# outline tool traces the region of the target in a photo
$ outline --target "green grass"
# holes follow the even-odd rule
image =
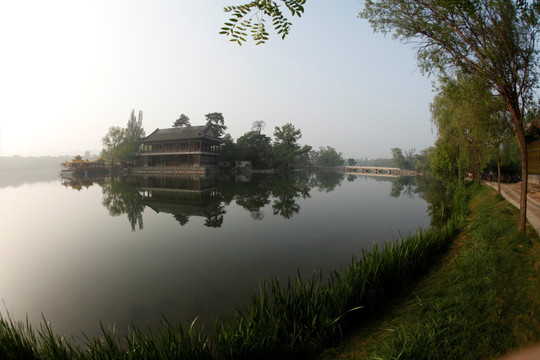
[[[311,358],[326,347],[341,339],[351,326],[369,317],[373,311],[403,291],[414,280],[432,266],[454,237],[465,214],[467,198],[466,192],[460,192],[454,203],[454,215],[448,223],[440,228],[420,231],[416,234],[381,247],[374,247],[371,252],[361,251],[361,258],[352,262],[344,271],[334,271],[325,282],[322,275],[310,278],[292,277],[285,283],[275,280],[263,282],[253,296],[251,305],[216,321],[212,334],[208,338],[202,328],[194,324],[187,330],[164,321],[160,333],[145,332],[132,328],[127,337],[121,338],[114,329],[103,329],[103,336],[96,338],[87,338],[85,346],[76,346],[71,340],[57,337],[45,321],[37,331],[27,322],[17,322],[8,317],[0,317],[0,358],[15,359],[236,359]]]
[[[327,351],[325,359],[338,357],[342,359],[485,359],[496,358],[513,350],[532,345],[540,341],[540,245],[537,233],[529,227],[527,235],[520,235],[517,231],[518,211],[488,188],[480,188],[471,203],[471,212],[466,229],[461,233],[452,250],[440,267],[410,289],[406,298],[393,303],[386,314],[360,329],[337,349]]]

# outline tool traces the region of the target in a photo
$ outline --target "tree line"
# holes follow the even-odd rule
[[[301,130],[296,128],[293,124],[289,123],[274,128],[273,139],[262,132],[266,124],[264,121],[255,121],[252,125],[251,130],[239,137],[236,142],[228,133],[224,138],[220,159],[224,161],[250,161],[254,169],[268,169],[275,168],[288,170],[299,167],[304,168],[322,168],[339,166],[344,164],[344,160],[341,153],[337,152],[332,146],[320,147],[316,151],[309,145],[301,145],[299,142],[302,136]]]
[[[251,130],[242,135],[235,141],[230,134],[225,132],[227,128],[223,114],[219,112],[205,114],[206,121],[212,124],[218,136],[224,141],[220,148],[220,160],[228,162],[249,161],[254,169],[277,169],[290,170],[298,167],[323,168],[339,166],[345,164],[341,153],[337,152],[333,147],[327,146],[314,150],[310,145],[300,145],[299,141],[302,136],[301,130],[289,123],[274,129],[273,138],[262,133],[266,125],[264,121],[254,121]],[[101,155],[107,162],[113,166],[117,164],[129,165],[134,159],[146,132],[142,126],[143,112],[139,111],[138,116],[135,116],[135,110],[132,110],[126,128],[115,126],[109,128],[108,132],[102,139],[103,148]],[[172,127],[191,127],[190,117],[182,113],[173,123]]]
[[[521,173],[520,151],[516,139],[511,138],[506,142],[495,148],[481,148],[476,152],[468,152],[453,141],[457,138],[438,136],[437,145],[421,150],[417,153],[415,149],[403,150],[399,148],[392,148],[392,159],[367,160],[366,164],[377,166],[392,166],[407,170],[411,170],[435,176],[447,183],[463,183],[469,173],[471,180],[480,181],[483,174],[485,179],[490,170],[501,176],[497,181],[513,182],[518,181]]]

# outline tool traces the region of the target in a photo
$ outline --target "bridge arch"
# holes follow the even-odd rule
[[[389,167],[367,166],[346,166],[345,169],[347,173],[352,174],[364,174],[368,175],[387,176],[396,177],[402,175],[402,170],[399,168]]]

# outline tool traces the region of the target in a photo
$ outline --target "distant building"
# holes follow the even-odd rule
[[[136,167],[132,169],[132,173],[161,174],[181,173],[188,174],[202,174],[218,170],[219,149],[222,142],[212,124],[209,122],[203,126],[192,126],[162,129],[157,129],[141,141],[142,145],[140,150],[137,154]]]
[[[66,161],[61,164],[61,174],[63,177],[82,176],[93,176],[107,173],[106,165],[104,159],[100,157],[100,158],[95,161],[84,160],[79,154],[73,158],[71,162]]]

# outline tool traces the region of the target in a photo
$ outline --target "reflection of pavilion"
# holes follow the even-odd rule
[[[78,191],[80,191],[83,187],[88,188],[93,185],[97,184],[101,186],[105,183],[105,176],[104,175],[100,176],[81,177],[61,176],[61,184],[67,188],[70,187]]]
[[[172,214],[176,216],[194,216],[209,217],[219,207],[221,200],[221,196],[217,186],[217,179],[194,175],[183,175],[179,176],[137,177],[137,187],[141,196],[143,204],[151,208],[158,213],[162,212]]]

